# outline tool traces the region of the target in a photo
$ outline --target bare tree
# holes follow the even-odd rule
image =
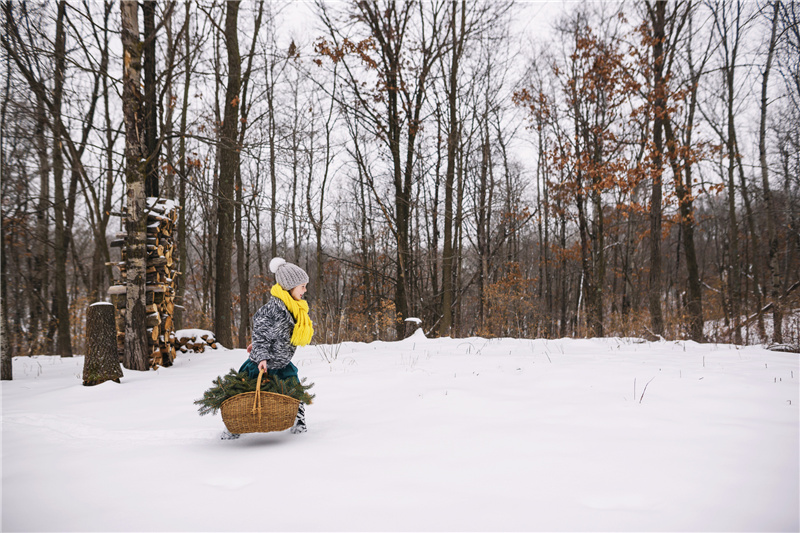
[[[442,267],[442,317],[439,329],[440,335],[449,336],[453,321],[452,309],[454,297],[453,276],[454,255],[453,246],[453,192],[456,169],[456,152],[459,142],[459,126],[457,110],[459,67],[467,36],[466,27],[467,8],[466,1],[462,0],[459,17],[458,2],[451,2],[449,27],[451,41],[450,62],[448,75],[447,92],[448,129],[447,134],[447,160],[445,173],[444,194],[444,225]]]
[[[772,340],[776,343],[783,343],[782,327],[783,319],[783,314],[781,298],[781,288],[782,284],[780,268],[778,261],[779,256],[778,251],[779,246],[776,226],[777,214],[772,196],[769,180],[769,169],[767,159],[766,135],[769,77],[776,48],[779,17],[780,2],[774,1],[772,5],[771,31],[766,61],[762,75],[759,130],[759,159],[764,203],[767,212],[766,216],[768,247],[768,268],[770,276],[770,293],[773,315],[773,331]]]
[[[179,250],[179,269],[182,273],[176,292],[175,300],[178,305],[175,324],[177,329],[183,328],[184,322],[184,309],[186,286],[186,279],[189,267],[188,260],[188,249],[186,215],[187,209],[186,201],[187,197],[186,187],[188,178],[187,153],[186,141],[187,135],[188,112],[190,93],[190,86],[192,70],[191,36],[191,2],[185,2],[184,24],[185,30],[183,35],[184,53],[184,81],[179,131],[178,164],[179,178],[177,202],[181,205],[177,226],[177,242]]]
[[[156,65],[156,26],[155,22],[156,2],[143,2],[141,6],[143,17],[144,40],[142,44],[143,52],[144,90],[142,111],[143,115],[145,154],[147,158],[146,162],[145,195],[149,197],[159,197],[158,167],[159,163],[158,136],[157,126],[158,122]]]
[[[652,189],[650,211],[650,279],[649,306],[653,333],[660,336],[664,334],[664,321],[661,307],[662,293],[661,235],[662,221],[662,180],[664,147],[663,138],[663,128],[666,104],[666,84],[664,78],[665,62],[665,34],[667,1],[657,1],[654,8],[649,1],[646,3],[653,32],[652,40],[653,56],[653,94],[654,114],[653,136],[654,150],[652,168]]]
[[[216,256],[215,303],[214,324],[217,339],[223,346],[233,346],[232,329],[232,308],[231,285],[232,256],[234,236],[234,188],[237,170],[239,166],[238,125],[239,118],[241,79],[241,62],[238,40],[238,22],[239,0],[227,0],[224,35],[227,52],[227,62],[228,72],[224,103],[224,117],[220,134],[220,158],[217,241]]]
[[[249,260],[249,216],[248,220],[248,234],[247,245],[245,245],[243,230],[244,190],[242,177],[241,164],[236,167],[235,208],[235,234],[237,254],[237,275],[239,284],[240,306],[240,322],[238,338],[239,347],[247,346],[250,327],[250,283]],[[248,90],[256,50],[257,38],[261,25],[265,5],[260,1],[256,17],[251,47],[247,57],[247,66],[242,78],[241,99],[241,113],[242,117],[238,143],[240,147],[244,146],[245,140],[245,133],[248,127],[248,115],[251,104],[248,98]]]
[[[742,308],[741,257],[739,249],[739,226],[736,199],[735,173],[739,159],[736,135],[735,117],[736,75],[744,20],[742,20],[743,8],[741,1],[721,0],[712,6],[715,28],[719,36],[722,59],[722,71],[725,91],[726,131],[721,135],[726,147],[726,155],[728,160],[726,181],[728,205],[728,238],[727,242],[729,254],[728,268],[730,313],[732,319],[733,343],[742,344],[741,319]]]
[[[412,271],[410,245],[413,176],[417,150],[417,140],[423,121],[422,110],[430,83],[431,72],[443,51],[440,37],[443,28],[442,3],[410,2],[399,3],[394,0],[385,0],[379,3],[359,2],[351,16],[369,32],[369,37],[359,43],[353,43],[342,36],[340,29],[335,26],[324,4],[318,2],[318,7],[333,43],[317,42],[318,51],[336,61],[343,60],[343,75],[358,104],[357,108],[350,102],[344,102],[349,112],[356,112],[365,126],[372,129],[388,150],[391,180],[393,189],[393,212],[383,210],[396,241],[396,270],[394,302],[398,316],[396,323],[397,336],[402,338],[406,332],[403,319],[409,316],[409,293]],[[348,62],[349,53],[377,74],[380,80],[378,94],[370,94],[363,89],[357,73]],[[369,172],[363,176],[370,181],[370,189],[376,194],[376,186]],[[416,44],[413,55],[410,47],[413,40]],[[419,32],[412,37],[412,28]],[[374,48],[376,58],[370,55]],[[382,110],[373,103],[378,102]]]
[[[680,215],[680,226],[687,273],[687,309],[690,335],[693,340],[700,342],[704,337],[703,327],[704,323],[702,289],[695,243],[695,217],[693,183],[693,168],[699,151],[694,144],[693,136],[698,99],[698,90],[700,78],[704,73],[713,41],[709,39],[698,66],[693,63],[693,35],[692,26],[694,7],[690,2],[685,8],[684,15],[677,17],[678,10],[674,11],[672,19],[676,31],[670,32],[676,35],[670,46],[670,55],[675,54],[677,37],[683,24],[675,26],[681,19],[687,20],[689,37],[686,46],[686,53],[689,75],[686,84],[690,87],[685,105],[687,110],[685,122],[680,126],[673,127],[673,123],[677,123],[676,117],[668,114],[664,124],[664,128]],[[682,138],[675,132],[676,128],[683,132]]]
[[[58,5],[54,54],[55,69],[53,78],[54,82],[52,104],[52,114],[54,118],[53,131],[53,165],[55,192],[54,202],[55,214],[55,258],[54,294],[53,301],[58,333],[57,352],[62,356],[72,356],[72,349],[66,268],[68,247],[69,223],[65,221],[69,215],[65,213],[66,203],[63,186],[64,162],[62,144],[65,131],[60,121],[66,63],[65,59],[66,37],[65,32],[66,2],[62,0]]]

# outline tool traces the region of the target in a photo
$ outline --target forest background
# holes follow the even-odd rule
[[[87,305],[108,299],[106,291],[120,276],[112,243],[125,228],[121,218],[136,161],[148,196],[173,199],[182,206],[176,232],[179,260],[177,327],[211,328],[225,347],[247,346],[251,314],[270,296],[269,260],[278,255],[307,269],[316,342],[388,340],[406,337],[410,318],[419,318],[427,335],[544,338],[620,335],[748,343],[800,344],[796,314],[800,268],[800,7],[796,3],[721,0],[653,2],[522,3],[455,0],[328,2],[76,2],[2,2],[2,102],[0,112],[0,170],[2,174],[2,348],[4,378],[14,355],[83,353]],[[129,102],[137,102],[142,154],[131,159]],[[142,82],[126,87],[122,52],[127,66]]]

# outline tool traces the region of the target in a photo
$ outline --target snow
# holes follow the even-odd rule
[[[610,338],[585,340],[427,339],[420,334],[402,341],[300,347],[294,359],[302,375],[315,382],[316,402],[307,408],[308,434],[251,434],[230,442],[217,439],[223,427],[220,416],[199,417],[194,404],[215,377],[244,362],[246,351],[221,349],[180,355],[172,367],[146,372],[126,371],[121,383],[81,386],[83,358],[42,356],[13,359],[14,381],[2,383],[2,529],[6,531],[363,531],[367,530],[712,531],[798,531],[800,493],[798,355],[752,347]]]
[[[208,330],[200,329],[192,328],[194,329],[183,329],[175,331],[176,338],[191,338],[198,339],[202,340],[202,336],[206,336],[211,338],[215,337],[214,333]]]
[[[164,212],[170,212],[178,208],[179,204],[175,200],[163,198],[155,197],[146,197],[147,208],[151,209],[157,206],[163,206]],[[160,210],[163,207],[159,207]]]

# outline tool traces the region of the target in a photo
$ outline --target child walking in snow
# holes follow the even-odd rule
[[[282,380],[298,380],[298,369],[291,361],[297,346],[308,345],[313,335],[313,324],[308,315],[309,305],[303,298],[307,290],[309,276],[303,269],[280,258],[274,258],[270,263],[269,268],[275,275],[277,283],[272,287],[270,300],[255,313],[252,322],[252,344],[248,347],[249,357],[241,367],[238,372],[247,372],[251,378],[256,378],[261,371]],[[294,433],[302,433],[307,431],[304,414],[304,404],[300,403],[296,420],[290,431]],[[239,435],[224,431],[222,439],[236,439]]]

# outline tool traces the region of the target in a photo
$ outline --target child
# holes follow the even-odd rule
[[[298,380],[297,368],[291,361],[297,346],[308,345],[313,335],[313,325],[308,314],[309,307],[307,302],[302,299],[307,289],[309,277],[303,269],[280,258],[274,258],[270,263],[269,268],[275,275],[277,283],[272,287],[270,300],[258,310],[253,317],[252,334],[252,344],[248,347],[249,357],[239,370],[254,378],[262,371],[283,380],[291,379]],[[294,433],[303,433],[307,431],[304,415],[304,404],[300,403],[296,420],[290,431]],[[221,439],[236,439],[239,435],[225,431],[222,435]]]

